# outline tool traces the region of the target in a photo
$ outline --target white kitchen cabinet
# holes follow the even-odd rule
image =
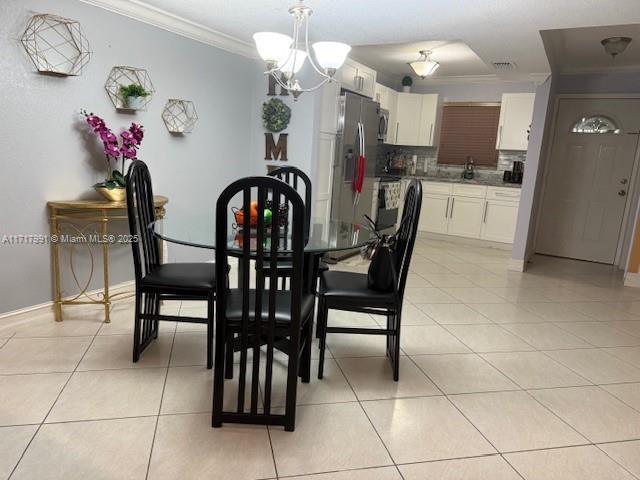
[[[386,94],[387,94],[387,102],[389,114],[389,119],[387,133],[387,138],[385,143],[389,144],[393,144],[396,137],[397,116],[397,112],[398,92],[388,87]]]
[[[419,94],[399,92],[397,95],[397,102],[395,123],[396,131],[391,143],[399,145],[416,146],[433,146],[438,98],[438,94]]]
[[[388,109],[388,87],[378,83],[375,83],[375,90],[373,100],[380,104],[380,108],[384,109]]]
[[[518,201],[508,201],[487,199],[485,202],[482,221],[481,238],[485,240],[507,243],[513,243],[515,233],[519,203]]]
[[[508,94],[506,93],[502,95],[502,99],[496,146],[497,150],[527,150],[529,131],[531,124],[535,97],[535,93],[520,93]]]
[[[422,97],[422,104],[420,121],[419,140],[419,144],[425,146],[434,146],[435,142],[435,128],[438,103],[438,94],[424,94]]]
[[[347,57],[347,59],[343,65],[336,73],[335,78],[341,85],[344,89],[355,92],[370,98],[375,98],[376,75],[376,71]]]
[[[423,193],[422,203],[418,229],[420,231],[447,234],[448,218],[448,214],[451,197],[447,195]]]
[[[506,243],[513,243],[519,204],[520,190],[515,188],[495,187],[489,187],[475,184],[453,183],[423,181],[423,198],[418,230],[427,232]]]
[[[483,208],[485,200],[480,198],[453,196],[451,200],[447,230],[448,235],[460,236],[470,238],[479,238],[481,232]]]
[[[320,125],[319,129],[321,133],[336,134],[338,129],[339,103],[340,90],[341,88],[339,82],[328,82],[323,85],[321,92],[321,97],[320,106],[321,110],[320,115]]]

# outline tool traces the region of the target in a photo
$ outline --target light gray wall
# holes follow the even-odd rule
[[[316,126],[319,120],[321,95],[319,90],[303,93],[295,102],[292,95],[275,97],[280,99],[291,108],[291,119],[287,128],[282,133],[288,133],[288,162],[264,160],[265,152],[265,139],[264,135],[267,131],[262,124],[262,104],[272,98],[267,96],[268,86],[268,78],[263,74],[264,64],[260,61],[255,61],[255,68],[253,98],[252,102],[253,110],[251,125],[253,136],[251,140],[251,173],[255,175],[264,175],[268,165],[281,166],[295,166],[307,173],[313,181],[315,174],[315,163],[317,135]],[[321,80],[308,65],[301,71],[300,82],[304,89],[314,85]],[[274,139],[276,142],[280,133],[274,133]],[[279,87],[275,91],[280,92]]]
[[[537,86],[532,82],[499,82],[497,83],[472,83],[437,85],[432,85],[414,84],[411,91],[415,93],[427,94],[428,93],[435,93],[439,94],[439,103],[458,102],[500,102],[503,93],[530,93],[535,92]]]
[[[2,179],[0,219],[0,234],[40,234],[49,232],[45,203],[49,200],[96,197],[91,185],[103,179],[101,155],[78,115],[79,108],[85,108],[103,116],[114,131],[128,126],[131,121],[143,123],[147,133],[139,156],[150,165],[155,192],[170,197],[167,216],[178,216],[194,210],[213,213],[217,194],[231,181],[250,172],[251,141],[254,106],[252,102],[256,71],[255,62],[74,0],[1,0],[0,7],[0,82],[2,113],[0,132]],[[93,56],[82,76],[63,78],[42,75],[35,72],[18,41],[30,16],[40,12],[53,13],[79,20],[90,41]],[[48,301],[52,299],[50,252],[48,245],[0,245],[0,313]],[[116,113],[103,87],[113,65],[129,65],[147,68],[157,91],[147,111],[132,115]],[[194,132],[182,138],[172,136],[166,131],[160,115],[167,98],[186,98],[194,101],[200,117]],[[111,282],[118,283],[132,278],[131,253],[129,246],[117,246],[112,249]],[[211,257],[211,252],[172,248],[171,260]],[[83,275],[87,256],[78,251],[78,268]],[[73,293],[70,283],[65,281],[65,294]]]
[[[548,143],[551,136],[551,128],[555,97],[556,83],[554,77],[549,77],[546,82],[539,86],[536,90],[531,130],[526,160],[526,164],[521,193],[516,230],[512,252],[512,258],[518,262],[526,262],[530,255],[533,247],[537,214],[541,201],[540,195],[544,166],[544,162],[548,148]]]
[[[564,74],[558,76],[557,94],[578,94],[582,93],[593,94],[604,93],[608,94],[625,93],[640,93],[640,70],[633,72],[617,72],[593,74]]]

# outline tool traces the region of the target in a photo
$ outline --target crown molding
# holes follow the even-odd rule
[[[257,58],[256,50],[253,45],[249,43],[166,11],[149,5],[139,0],[80,0],[81,2],[113,12],[154,26],[193,40],[239,55],[250,58]]]

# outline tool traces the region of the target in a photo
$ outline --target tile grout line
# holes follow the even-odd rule
[[[149,453],[149,458],[147,463],[147,467],[145,475],[145,479],[148,479],[149,475],[153,452],[155,444],[157,431],[164,398],[169,371],[170,367],[173,350],[175,343],[175,339],[176,331],[174,330],[170,349],[168,359],[163,386],[160,398],[158,409],[158,413],[156,416],[156,420]],[[182,301],[179,309],[178,314],[182,308]],[[177,328],[177,321],[176,323],[176,330]]]
[[[102,326],[98,329],[94,334],[90,342],[76,364],[72,372],[59,372],[62,373],[70,373],[66,381],[58,393],[56,397],[34,433],[22,452],[18,460],[8,476],[7,480],[10,480],[19,466],[28,450],[45,423],[46,420],[55,406],[67,386],[76,372],[79,366],[94,342],[98,332]]]
[[[356,399],[358,405],[376,434],[376,435],[387,453],[392,463],[396,468],[400,476],[404,479],[398,467],[396,462],[391,453],[388,447],[383,440],[380,434],[367,413],[363,405],[352,384],[349,380],[347,376],[340,365],[336,360],[335,363],[338,369],[351,389],[353,394]]]

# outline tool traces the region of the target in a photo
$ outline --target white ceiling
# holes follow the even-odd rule
[[[640,69],[640,24],[624,25],[554,30],[542,32],[542,36],[553,71],[568,73],[610,70],[633,70]],[[621,36],[631,37],[632,41],[625,51],[614,59],[606,53],[601,43],[602,38]]]
[[[529,74],[549,73],[550,69],[539,31],[640,22],[640,0],[404,0],[400,1],[378,0],[306,0],[306,4],[315,10],[311,20],[312,40],[338,40],[355,46],[440,41],[453,41],[465,43],[488,65],[495,61],[512,61],[518,65],[520,73]],[[287,33],[291,30],[291,21],[287,10],[295,0],[82,0],[118,11],[126,10],[125,6],[133,5],[138,12],[150,11],[151,23],[163,23],[155,18],[165,13],[187,20],[199,28],[223,34],[228,41],[238,41],[236,50],[248,52],[252,33],[265,30]],[[472,71],[480,66],[475,60],[469,64]]]
[[[392,77],[399,77],[409,74],[416,77],[408,63],[418,59],[420,50],[428,50],[432,52],[430,59],[440,62],[440,66],[433,76],[434,78],[441,77],[477,76],[494,74],[494,70],[487,65],[471,48],[461,41],[431,41],[400,44],[357,46],[352,49],[351,57],[373,68],[379,73]]]

